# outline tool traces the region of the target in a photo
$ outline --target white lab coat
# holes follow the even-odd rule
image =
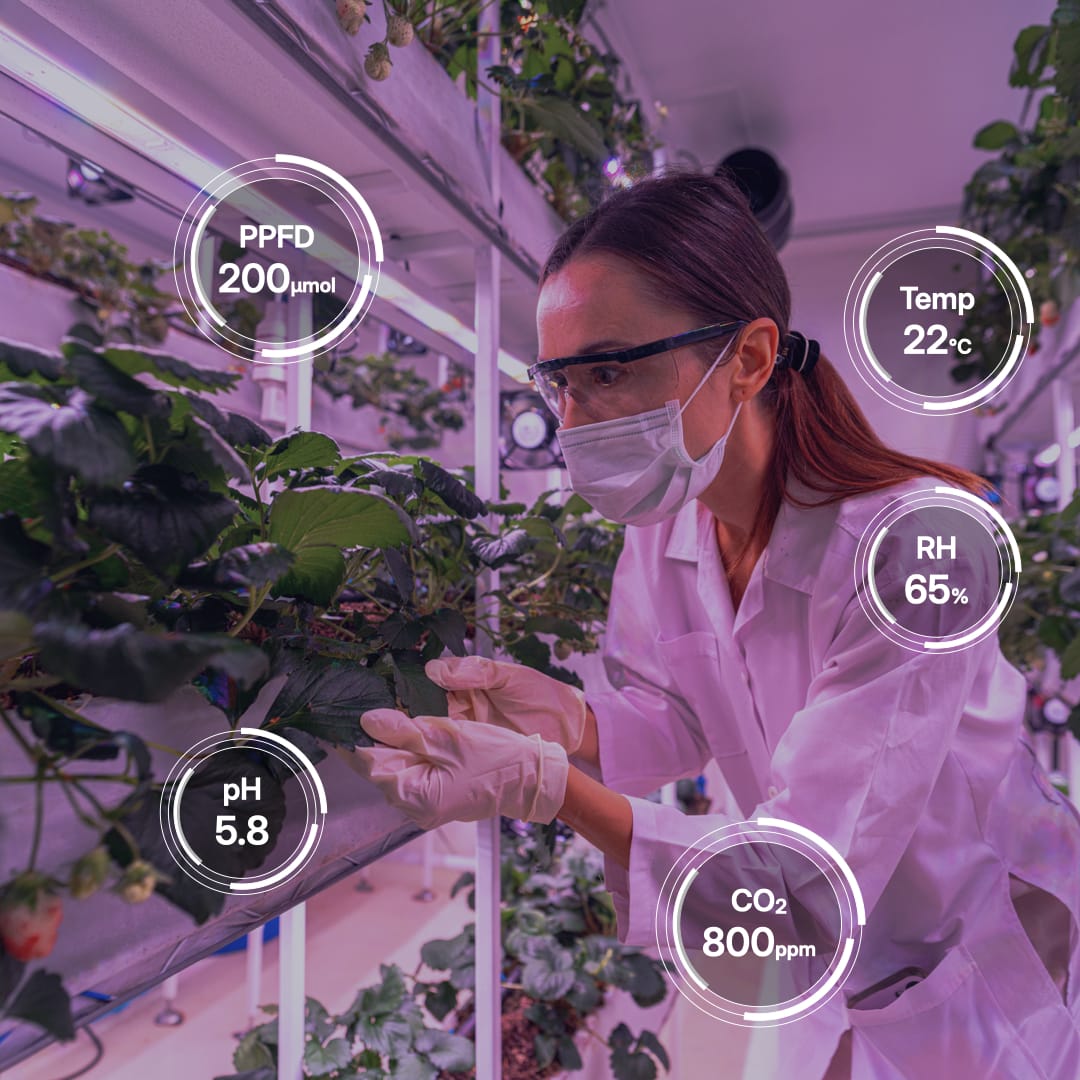
[[[602,782],[629,797],[634,816],[629,871],[605,858],[605,879],[616,906],[619,941],[633,945],[656,945],[654,922],[660,887],[676,858],[703,835],[732,821],[724,814],[689,816],[643,797],[673,779],[697,775],[715,757],[745,820],[766,815],[802,824],[830,841],[850,864],[866,900],[867,922],[857,963],[841,992],[816,1013],[778,1028],[778,1078],[820,1080],[843,1032],[851,1027],[852,1080],[911,1080],[925,1077],[1078,1080],[1080,1063],[1080,815],[1049,783],[1024,734],[1025,679],[1001,654],[994,634],[964,651],[942,655],[909,651],[889,641],[866,617],[855,594],[855,545],[878,509],[901,493],[934,484],[923,479],[805,511],[785,502],[733,620],[712,515],[697,501],[658,525],[627,528],[625,547],[616,568],[603,660],[611,687],[585,687],[596,717]],[[883,1008],[849,1008],[845,998],[910,964],[930,975]],[[1059,968],[1068,969],[1067,1002],[1043,959],[1056,950]],[[1046,930],[1038,950],[1027,931]]]

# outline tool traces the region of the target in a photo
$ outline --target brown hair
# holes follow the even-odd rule
[[[770,317],[777,325],[782,343],[790,328],[790,292],[786,276],[771,244],[759,226],[740,187],[729,175],[711,176],[675,166],[616,191],[566,229],[553,248],[541,272],[539,286],[574,258],[594,252],[615,255],[635,267],[658,297],[700,319],[699,324]],[[783,497],[800,507],[833,502],[855,494],[881,489],[924,474],[981,495],[989,489],[985,480],[965,469],[898,452],[881,442],[834,365],[823,354],[806,377],[778,364],[760,396],[763,405],[772,412],[775,424],[774,450],[769,470],[770,484],[755,519],[749,545],[766,544]],[[788,493],[789,476],[826,496],[816,503],[802,502]],[[715,355],[715,346],[704,342],[698,354],[706,362]]]

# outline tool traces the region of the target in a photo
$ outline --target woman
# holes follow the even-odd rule
[[[858,961],[840,993],[813,1016],[779,1028],[779,1077],[1004,1077],[1073,1080],[1080,1074],[1080,817],[1048,781],[1021,735],[1026,685],[990,635],[966,650],[942,654],[904,649],[880,632],[858,603],[854,570],[857,541],[878,510],[901,494],[943,484],[979,493],[982,481],[963,470],[898,453],[882,445],[818,344],[789,331],[789,289],[779,262],[737,188],[725,178],[670,171],[623,189],[565,231],[543,269],[539,293],[537,386],[562,420],[559,435],[572,484],[600,513],[629,525],[614,581],[603,657],[612,688],[577,690],[524,667],[475,657],[432,661],[428,673],[449,691],[450,718],[410,718],[391,709],[368,712],[361,724],[384,745],[354,751],[358,767],[424,826],[497,814],[547,822],[557,815],[601,849],[623,943],[652,945],[658,894],[669,868],[704,834],[733,820],[722,814],[692,817],[643,797],[664,783],[699,773],[711,757],[721,766],[744,818],[777,817],[815,830],[845,857],[862,889],[868,915]],[[988,567],[975,562],[966,568],[974,590]],[[731,881],[716,881],[716,897],[730,896]],[[910,990],[900,976],[917,968]]]

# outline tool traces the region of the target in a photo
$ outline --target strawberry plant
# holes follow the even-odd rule
[[[1080,18],[1076,0],[1059,0],[1048,24],[1027,26],[1016,36],[1009,84],[1027,91],[1020,124],[998,119],[982,127],[974,138],[974,147],[997,155],[978,167],[964,191],[962,224],[996,242],[1025,272],[1040,320],[1033,326],[1030,352],[1037,350],[1039,326],[1052,326],[1080,293],[1080,200],[1077,183],[1080,178]],[[1015,331],[1008,303],[992,274],[983,275],[975,303],[961,330],[973,340],[975,350],[970,358],[953,368],[952,376],[961,383],[975,375],[989,378],[1000,361],[1003,342],[1010,341]],[[1033,119],[1024,125],[1030,111]],[[1031,112],[1037,94],[1037,107]]]
[[[657,1077],[659,1065],[670,1068],[666,1051],[653,1031],[634,1033],[622,1022],[604,1039],[589,1024],[611,988],[626,990],[642,1008],[662,1002],[667,992],[661,962],[617,941],[612,898],[603,888],[601,855],[575,844],[572,831],[559,824],[553,849],[544,842],[539,826],[502,819],[503,1073],[507,1080],[540,1080],[559,1071],[578,1071],[584,1066],[574,1035],[583,1028],[607,1046],[610,1075],[620,1080]],[[425,942],[417,969],[410,974],[395,964],[380,964],[380,982],[360,989],[347,1009],[333,1016],[316,999],[307,999],[304,1076],[367,1077],[371,1080],[408,1075],[419,1080],[460,1080],[475,1076],[474,923],[469,922],[456,937]],[[277,1074],[277,1022],[274,1018],[245,1032],[233,1058],[236,1074],[217,1080],[272,1080]],[[452,894],[473,885],[473,874],[465,873],[453,887]],[[468,903],[473,908],[475,898],[470,888]],[[273,1018],[276,1007],[263,1006]]]
[[[121,902],[141,903],[156,894],[202,922],[220,911],[225,899],[179,872],[162,841],[157,810],[164,791],[144,738],[91,719],[79,709],[85,696],[156,703],[193,683],[233,729],[268,679],[285,676],[263,725],[296,742],[317,762],[326,755],[319,743],[349,747],[369,740],[358,721],[365,709],[395,705],[414,713],[446,713],[445,692],[426,678],[422,665],[445,650],[461,656],[477,625],[476,574],[484,567],[522,568],[539,580],[562,540],[550,513],[482,502],[467,484],[430,459],[387,452],[348,457],[328,435],[297,431],[274,441],[256,424],[213,403],[212,396],[230,389],[238,376],[195,368],[176,358],[109,342],[86,323],[73,328],[56,355],[0,342],[0,425],[6,453],[0,464],[0,728],[26,769],[0,778],[8,797],[31,790],[34,822],[22,867],[15,867],[9,892],[44,873],[38,906],[19,902],[12,919],[53,918],[63,907],[107,886]],[[63,799],[86,836],[86,848],[69,868],[48,866],[42,826],[45,799]],[[47,959],[52,931],[4,944],[5,964]],[[513,650],[524,634],[511,616],[486,627],[499,645]],[[238,857],[237,874],[257,867],[272,849],[275,833],[263,851]],[[288,778],[267,773],[262,778],[279,810]],[[538,585],[532,617],[556,610]],[[70,1015],[48,1023],[55,1034],[70,1030]],[[11,993],[0,1014],[20,1015]],[[92,779],[117,794],[106,800]]]

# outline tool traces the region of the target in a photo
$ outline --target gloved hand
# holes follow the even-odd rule
[[[386,745],[355,748],[341,753],[351,767],[380,787],[390,804],[397,806],[426,830],[450,821],[477,821],[498,815],[545,823],[552,821],[564,802],[569,768],[565,750],[558,744],[489,725],[461,723],[449,717],[427,716],[412,717],[396,709],[382,708],[365,712],[360,719],[365,732]]]
[[[526,666],[475,656],[432,659],[426,663],[425,672],[431,680],[447,690],[450,716],[455,719],[473,720],[496,725],[527,735],[538,734],[545,740],[559,744],[571,755],[582,745],[586,720],[585,695],[581,690]]]

